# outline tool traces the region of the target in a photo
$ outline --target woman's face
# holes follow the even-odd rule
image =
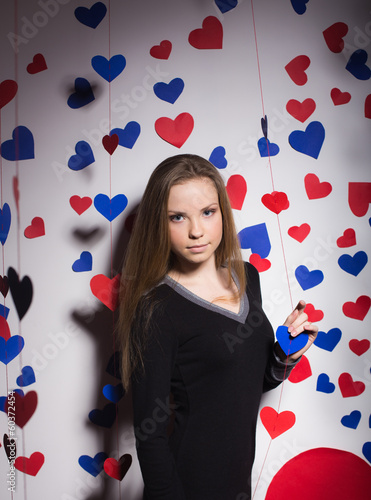
[[[223,233],[222,213],[219,204],[218,194],[213,181],[207,178],[189,180],[183,183],[172,186],[170,190],[168,204],[169,231],[172,251],[180,265],[203,264],[211,259],[215,263],[215,252],[221,241]]]

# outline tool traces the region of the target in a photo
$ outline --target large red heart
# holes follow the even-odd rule
[[[312,115],[316,108],[316,104],[314,100],[309,97],[302,102],[292,99],[287,102],[286,108],[289,114],[298,120],[303,123]]]
[[[247,185],[246,181],[243,176],[235,174],[231,176],[228,180],[226,187],[227,193],[228,194],[231,206],[234,209],[241,210],[242,206],[244,202],[247,191]]]
[[[27,65],[27,72],[31,74],[35,74],[42,71],[46,70],[47,68],[46,62],[44,57],[40,52],[33,57],[33,62]]]
[[[302,225],[298,226],[293,226],[288,229],[288,232],[289,236],[290,236],[296,240],[301,243],[307,237],[310,232],[311,229],[309,225],[310,224],[304,223]]]
[[[326,43],[328,47],[331,51],[335,53],[339,53],[343,50],[344,46],[344,42],[343,38],[344,38],[348,31],[348,25],[342,22],[336,22],[325,30],[323,31],[323,35]]]
[[[45,235],[45,227],[43,219],[40,217],[36,217],[32,219],[31,224],[25,229],[24,233],[25,237],[31,239]]]
[[[250,255],[249,261],[259,272],[263,272],[267,270],[271,267],[271,262],[267,259],[262,259],[259,254],[254,253]]]
[[[324,315],[323,311],[321,310],[316,310],[314,306],[310,303],[307,303],[305,307],[304,311],[308,316],[308,321],[313,322],[317,322],[323,319]]]
[[[291,372],[288,378],[289,381],[293,383],[298,383],[308,378],[312,375],[312,372],[310,364],[308,359],[303,354],[300,361],[294,368]]]
[[[121,457],[119,461],[113,458],[107,458],[104,463],[104,470],[109,476],[113,478],[121,481],[124,477],[129,469],[132,463],[132,457],[130,454],[126,454]]]
[[[0,337],[4,338],[6,342],[10,337],[11,335],[10,333],[10,329],[6,319],[2,316],[0,314]]]
[[[84,197],[82,198],[76,195],[75,195],[70,198],[70,204],[73,209],[80,215],[84,212],[90,207],[92,203],[92,199],[89,197]]]
[[[289,206],[289,201],[287,197],[286,193],[282,192],[274,191],[271,194],[267,193],[260,199],[266,208],[277,214],[279,214],[283,210],[287,209]]]
[[[304,181],[306,192],[309,199],[316,199],[323,198],[327,196],[331,193],[332,189],[332,185],[328,182],[320,182],[318,177],[315,174],[311,173],[305,176]]]
[[[12,80],[5,80],[0,83],[0,109],[3,107],[12,100],[15,96],[17,92],[18,86],[16,82]]]
[[[110,310],[115,311],[118,305],[119,294],[120,284],[120,273],[111,279],[102,274],[100,274],[93,277],[90,282],[91,291],[103,304],[107,306]]]
[[[333,88],[331,91],[330,95],[333,102],[335,106],[345,104],[349,102],[351,98],[351,96],[349,92],[342,92],[337,88]]]
[[[170,41],[166,40],[164,40],[158,45],[153,46],[150,50],[150,55],[155,58],[159,59],[163,59],[165,60],[169,58],[172,49],[172,45]]]
[[[31,391],[23,396],[18,393],[13,393],[14,399],[7,398],[5,404],[5,408],[4,410],[7,415],[11,415],[13,411],[15,418],[15,422],[19,427],[23,428],[30,419],[34,413],[36,409],[38,400],[36,391]],[[15,404],[10,404],[12,402]]]
[[[365,105],[364,108],[365,116],[366,118],[371,119],[371,94],[370,94],[366,97],[365,101]]]
[[[209,16],[204,19],[202,24],[202,28],[193,30],[189,35],[188,40],[190,44],[194,47],[198,49],[221,49],[223,44],[223,29],[222,25],[218,19],[214,16]]]
[[[359,395],[363,393],[365,389],[365,384],[360,381],[353,381],[352,376],[348,373],[342,373],[339,377],[338,381],[340,390],[344,398],[349,397],[354,397]]]
[[[288,74],[295,84],[302,86],[307,82],[307,75],[304,71],[310,66],[310,60],[308,56],[304,55],[300,55],[291,60],[285,67]]]
[[[194,125],[194,121],[192,116],[188,113],[181,113],[173,120],[166,117],[162,117],[156,120],[155,125],[155,129],[157,133],[162,139],[176,147],[180,148],[183,145],[190,135],[193,129]]]
[[[342,308],[344,315],[350,318],[354,319],[363,320],[367,314],[369,310],[371,305],[371,298],[365,295],[363,295],[357,298],[356,303],[352,302],[348,302],[344,303]]]
[[[360,217],[364,216],[367,212],[371,201],[371,183],[365,182],[349,182],[348,199],[349,204],[350,208],[354,215]]]
[[[111,155],[113,154],[117,147],[119,143],[119,138],[117,134],[112,134],[112,136],[108,135],[105,135],[102,140],[102,143],[106,151]]]
[[[277,411],[270,407],[263,407],[260,412],[260,416],[262,423],[271,437],[273,439],[277,437],[291,428],[295,423],[296,418],[294,413],[290,411],[284,411],[278,414]]]
[[[357,339],[353,339],[349,341],[349,347],[353,353],[354,352],[356,355],[360,356],[366,352],[370,347],[370,340],[366,339],[359,340]]]
[[[356,245],[356,237],[354,229],[350,228],[349,228],[344,231],[344,232],[342,236],[337,239],[337,246],[340,248],[345,248]]]
[[[43,454],[39,452],[33,452],[29,458],[21,456],[16,458],[14,462],[14,466],[16,469],[29,475],[36,476],[39,471],[44,463],[45,459]]]

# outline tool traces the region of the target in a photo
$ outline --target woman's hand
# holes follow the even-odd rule
[[[308,335],[308,339],[307,344],[303,348],[287,357],[287,356],[277,342],[275,346],[276,352],[282,361],[286,361],[291,362],[295,361],[306,352],[315,340],[318,332],[318,326],[308,321],[308,315],[304,311],[306,304],[303,300],[300,300],[298,304],[291,314],[286,319],[283,325],[287,327],[289,333],[292,337],[296,337],[303,332]]]

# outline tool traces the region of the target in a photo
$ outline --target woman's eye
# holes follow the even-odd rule
[[[183,216],[178,214],[176,215],[174,215],[170,216],[170,220],[174,222],[179,222],[183,220]]]
[[[208,209],[210,210],[206,210],[205,209],[204,214],[206,217],[210,217],[214,212],[215,214],[215,209]]]

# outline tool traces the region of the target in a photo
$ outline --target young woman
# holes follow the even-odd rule
[[[274,340],[274,332],[263,310],[258,272],[251,264],[243,263],[228,196],[222,179],[217,169],[205,159],[194,155],[179,155],[164,160],[151,175],[137,214],[123,269],[120,317],[120,332],[123,357],[122,370],[124,386],[132,389],[135,433],[137,442],[137,451],[144,482],[144,500],[248,500],[251,494],[250,480],[255,450],[255,433],[259,405],[262,393],[279,385],[315,339],[318,328],[309,322],[304,310],[305,304],[302,300],[284,323],[293,337],[303,332],[308,335],[307,346],[287,357]]]

